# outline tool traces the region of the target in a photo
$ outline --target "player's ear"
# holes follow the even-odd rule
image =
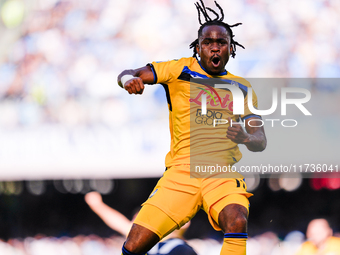
[[[196,51],[200,58],[199,44],[198,42],[196,45]]]
[[[230,51],[229,56],[232,56],[234,51],[232,46],[230,46]]]

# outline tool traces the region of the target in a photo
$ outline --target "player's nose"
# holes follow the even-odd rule
[[[214,52],[219,52],[220,51],[220,47],[219,43],[215,42],[211,44],[211,51]]]

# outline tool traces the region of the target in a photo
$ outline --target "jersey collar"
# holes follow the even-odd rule
[[[227,75],[227,71],[225,69],[225,71],[216,75],[212,75],[214,76],[220,76]],[[200,66],[204,71],[210,75],[211,75],[206,69],[202,66],[200,61],[198,61],[198,62]]]

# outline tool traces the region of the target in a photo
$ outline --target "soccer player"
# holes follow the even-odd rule
[[[103,202],[101,195],[97,192],[90,192],[85,195],[85,201],[89,206],[109,227],[123,235],[127,236],[131,227],[132,222],[128,219],[122,214],[116,210],[110,207]],[[183,236],[190,224],[190,221],[180,229],[175,231],[170,234],[164,239],[159,243],[154,246],[147,254],[150,255],[197,255],[193,248],[186,243],[183,239]]]
[[[144,254],[160,240],[174,230],[179,228],[187,222],[202,208],[207,214],[210,222],[214,229],[224,232],[224,242],[222,247],[221,254],[235,255],[246,255],[247,225],[249,205],[248,198],[252,195],[246,191],[246,187],[242,174],[235,173],[227,178],[216,178],[220,175],[202,176],[205,178],[191,178],[193,164],[199,163],[205,167],[212,163],[222,166],[231,166],[240,160],[242,155],[237,144],[243,144],[251,151],[263,151],[266,146],[266,139],[263,127],[251,125],[249,121],[253,123],[262,117],[252,114],[247,104],[248,97],[252,97],[253,106],[257,108],[257,98],[248,81],[240,77],[235,76],[225,69],[230,56],[235,57],[236,46],[244,47],[236,42],[231,28],[240,24],[230,25],[223,22],[224,16],[222,8],[215,2],[221,13],[221,15],[201,2],[196,4],[200,26],[198,32],[198,37],[190,46],[194,52],[193,57],[185,58],[164,62],[154,62],[138,69],[123,71],[118,77],[118,84],[130,94],[142,94],[146,84],[162,84],[166,92],[168,102],[171,139],[171,148],[165,159],[167,169],[138,214],[123,246],[122,251],[123,255]],[[230,91],[225,89],[217,93],[212,84],[202,87],[202,83],[208,83],[213,79],[232,85],[242,91],[244,98],[244,113],[237,115],[233,115],[233,105],[236,99]],[[214,125],[216,120],[228,120],[228,125]],[[203,96],[205,96],[208,109],[204,114]],[[245,123],[245,131],[241,125],[236,123],[241,118]],[[201,23],[201,15],[203,15],[205,22]],[[210,17],[209,13],[214,15],[214,19]],[[202,95],[201,101],[197,98]]]
[[[326,219],[313,219],[308,225],[306,235],[308,240],[302,244],[296,255],[340,255],[340,238],[332,236],[333,232]]]

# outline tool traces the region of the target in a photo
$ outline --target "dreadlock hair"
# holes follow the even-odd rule
[[[232,38],[234,37],[234,36],[231,28],[243,24],[241,23],[237,23],[233,25],[229,25],[229,24],[223,22],[224,17],[224,13],[223,10],[219,4],[215,1],[214,1],[221,13],[221,18],[220,16],[217,12],[210,8],[205,6],[203,2],[203,0],[200,0],[200,4],[199,2],[194,3],[198,12],[198,19],[201,26],[198,31],[198,38],[190,44],[190,49],[193,48],[193,58],[194,56],[197,60],[197,54],[196,47],[199,43],[199,38],[202,34],[203,29],[207,26],[216,25],[224,27],[228,32],[230,36],[230,42],[232,49],[231,56],[234,58],[236,54],[236,46],[242,47],[244,50],[244,46],[240,44]],[[207,10],[214,14],[217,18],[213,19],[208,15]],[[201,13],[205,19],[206,23],[202,23],[201,18]]]

